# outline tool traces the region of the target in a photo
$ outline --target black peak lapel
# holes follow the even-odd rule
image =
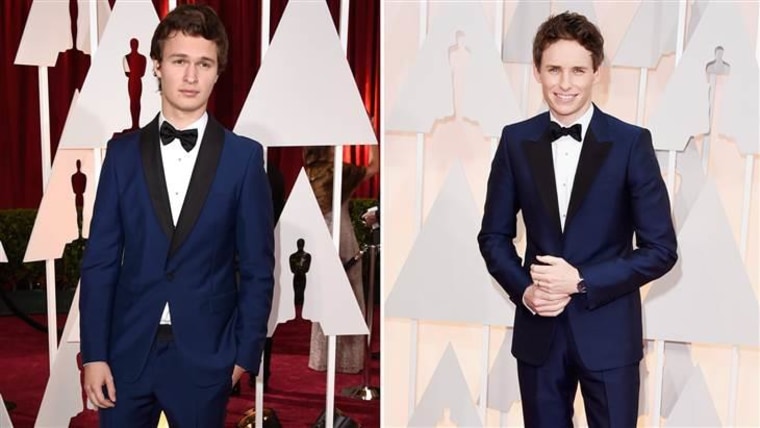
[[[140,149],[143,168],[147,187],[154,211],[161,227],[168,239],[172,238],[174,232],[174,228],[170,204],[165,177],[159,142],[158,114],[150,123],[140,130]]]
[[[198,219],[205,203],[207,196],[215,176],[221,155],[225,136],[222,125],[209,115],[208,120],[195,165],[191,177],[183,205],[171,243],[169,257],[171,258],[189,235]]]
[[[608,140],[606,136],[604,118],[603,114],[597,109],[595,112],[584,140],[580,155],[570,199],[568,209],[565,225],[565,231],[580,207],[600,169],[607,157],[612,146],[612,142]]]
[[[548,113],[547,115],[546,131],[536,140],[527,140],[522,143],[522,146],[531,169],[533,177],[552,229],[559,235],[561,235],[561,225],[559,215],[559,211],[552,151],[551,143],[548,128]]]

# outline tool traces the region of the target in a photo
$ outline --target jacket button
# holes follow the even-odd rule
[[[167,280],[172,281],[174,278],[174,273],[172,272],[167,272],[165,276]]]

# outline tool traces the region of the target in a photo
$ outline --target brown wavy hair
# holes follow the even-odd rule
[[[226,68],[229,46],[227,34],[224,26],[217,14],[211,7],[204,5],[185,4],[176,7],[159,23],[153,35],[151,43],[150,58],[161,62],[163,55],[163,47],[166,40],[178,32],[188,36],[201,37],[214,42],[217,47],[217,61],[219,74]]]
[[[560,14],[552,16],[539,27],[533,42],[533,60],[536,68],[540,68],[543,51],[552,44],[560,40],[569,40],[577,42],[591,53],[594,72],[601,65],[604,59],[604,40],[598,27],[592,23],[583,15],[567,11]]]

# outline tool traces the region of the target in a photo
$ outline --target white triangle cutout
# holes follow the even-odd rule
[[[325,335],[368,335],[368,329],[332,240],[330,233],[306,174],[302,169],[285,205],[275,230],[275,295],[268,325],[269,336],[274,333],[277,324],[287,322],[295,317],[293,279],[289,264],[290,255],[297,251],[297,239],[305,239],[304,250],[311,255],[311,264],[307,274],[302,311],[303,318],[320,323]]]
[[[513,322],[514,308],[506,294],[492,279],[480,254],[476,238],[479,228],[479,222],[471,192],[460,163],[456,162],[433,206],[385,303],[385,316],[418,319],[511,326]]]
[[[71,20],[69,9],[69,1],[49,1],[33,0],[16,55],[14,64],[21,65],[55,67],[59,52],[64,52],[72,47]]]
[[[661,415],[667,419],[678,401],[686,385],[693,376],[696,368],[691,355],[691,345],[686,343],[672,342],[666,342],[665,345],[662,399]]]
[[[708,4],[692,39],[693,44],[705,44],[714,49],[717,44],[724,48],[723,58],[730,66],[730,73],[722,78],[724,83],[721,105],[716,106],[717,123],[716,127],[718,132],[735,141],[739,151],[743,155],[760,153],[760,123],[758,119],[760,115],[758,99],[760,71],[756,54],[745,27],[742,22],[743,18],[737,4],[712,2]],[[736,23],[733,25],[726,25],[727,22]]]
[[[758,346],[759,333],[757,320],[760,313],[758,299],[753,290],[723,209],[715,184],[709,177],[678,235],[679,249],[679,260],[673,269],[653,284],[644,301],[645,311],[645,334],[646,338],[682,342],[698,342],[716,344]]]
[[[389,130],[412,132],[430,132],[436,121],[455,117],[455,105],[463,110],[456,115],[479,124],[484,136],[499,137],[504,124],[515,122],[522,117],[511,86],[493,42],[493,35],[489,32],[482,5],[470,2],[445,2],[436,6],[439,11],[430,21],[430,31],[405,82],[401,85],[396,103],[391,111],[386,125]]]
[[[542,22],[546,20],[551,13],[551,2],[535,2],[522,0],[518,3],[504,38],[502,46],[502,61],[509,63],[519,63],[533,65],[533,57],[532,46],[536,31]]]
[[[514,403],[520,401],[520,395],[516,359],[511,353],[511,346],[513,334],[513,330],[511,328],[507,330],[488,377],[487,404],[487,408],[498,410],[503,413],[509,413]]]
[[[56,355],[37,416],[35,426],[43,427],[68,426],[71,419],[83,411],[85,406],[82,392],[80,372],[77,362],[77,356],[80,351],[79,336],[79,314],[78,310],[79,294],[79,284],[72,303],[63,332],[62,339]]]
[[[96,192],[93,159],[93,151],[89,149],[59,149],[52,164],[52,171],[40,204],[26,250],[23,262],[27,262],[57,259],[61,257],[67,244],[78,238],[77,221],[77,215],[75,203],[75,195],[72,188],[72,175],[77,172],[76,162],[81,160],[81,171],[88,178],[84,196],[83,229],[83,238],[88,236],[91,214]]]
[[[468,387],[455,352],[449,343],[435,370],[432,377],[410,419],[408,427],[434,427],[444,414],[445,409],[450,409],[451,420],[461,427],[479,427],[483,426],[469,392]]]
[[[13,425],[7,410],[4,404],[2,394],[0,394],[0,427],[4,427],[13,428]]]
[[[706,176],[703,170],[701,156],[697,150],[695,141],[691,138],[684,151],[677,154],[677,163],[676,168],[677,172],[680,176],[680,184],[675,197],[674,208],[674,214],[676,229],[678,233],[684,224],[694,204],[700,195],[706,179]]]
[[[145,59],[145,71],[140,80],[142,87],[139,125],[143,126],[155,117],[160,108],[160,97],[157,80],[152,73],[152,64],[149,54],[152,35],[159,21],[152,2],[148,0],[134,1],[119,0],[115,4],[96,54],[93,59],[78,100],[64,127],[58,148],[99,148],[104,147],[113,134],[129,129],[132,125],[128,87],[128,79],[125,75],[124,59],[131,49],[130,41],[135,38],[138,42],[138,51]]]
[[[365,144],[376,144],[377,140],[358,90],[327,6],[325,2],[303,1],[290,1],[286,8],[242,109],[234,129],[236,133],[253,138],[269,147]]]
[[[669,427],[718,427],[723,426],[712,399],[701,368],[698,366],[692,370],[692,375],[681,392],[680,396],[669,417],[662,426]]]
[[[661,57],[675,52],[678,11],[678,3],[666,1],[667,2],[641,2],[639,7],[619,46],[612,63],[615,66],[653,69],[657,67]]]
[[[0,242],[0,263],[7,263],[8,261],[8,259],[3,247],[2,242]]]

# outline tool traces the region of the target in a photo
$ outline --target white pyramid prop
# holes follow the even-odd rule
[[[678,153],[676,167],[677,172],[680,176],[680,184],[675,198],[674,209],[674,214],[676,229],[678,232],[684,224],[688,215],[701,192],[705,182],[706,176],[702,168],[702,160],[696,148],[696,143],[691,139],[683,152]]]
[[[148,0],[134,1],[125,1],[121,0],[116,2],[84,83],[78,100],[63,129],[59,148],[103,148],[115,132],[120,132],[131,126],[131,121],[128,90],[128,81],[124,71],[123,59],[130,51],[130,40],[134,38],[139,41],[138,52],[147,58],[147,66],[142,81],[141,110],[139,120],[141,127],[153,119],[160,107],[160,98],[156,79],[152,74],[152,63],[149,55],[151,38],[159,21],[152,3]]]
[[[0,427],[6,428],[14,428],[7,410],[3,404],[3,398],[1,393],[0,396]]]
[[[694,44],[706,45],[714,50],[717,45],[724,47],[723,60],[730,65],[730,74],[723,77],[725,85],[721,100],[721,105],[717,107],[717,131],[735,141],[740,153],[744,155],[760,153],[760,123],[758,119],[760,112],[758,105],[758,91],[760,72],[754,46],[750,41],[750,37],[742,23],[742,16],[738,4],[714,2],[708,5],[692,39]],[[734,25],[726,25],[727,22],[737,23]]]
[[[289,256],[296,251],[296,241],[302,237],[305,241],[304,250],[311,254],[311,265],[307,277],[302,314],[303,318],[320,323],[325,335],[341,335],[368,334],[368,329],[332,240],[327,225],[321,212],[305,171],[302,169],[282,213],[275,231],[276,276],[277,298],[274,302],[269,321],[269,333],[272,334],[277,324],[285,322],[294,318],[292,281],[294,277],[289,268]]]
[[[436,121],[454,116],[454,86],[450,54],[463,55],[462,62],[457,66],[457,79],[462,82],[460,94],[456,94],[462,118],[479,123],[484,135],[494,137],[499,136],[504,125],[519,120],[521,116],[514,94],[495,47],[483,11],[482,5],[470,2],[446,2],[437,5],[438,12],[430,21],[429,33],[407,78],[400,88],[398,98],[388,117],[387,129],[410,132],[430,132]],[[456,48],[458,31],[463,33],[466,52]]]
[[[693,376],[696,367],[692,360],[690,344],[674,342],[665,343],[665,357],[663,377],[663,383],[661,415],[666,418],[669,417],[681,394],[689,381]]]
[[[90,43],[89,10],[89,4],[91,0],[78,0],[78,16],[77,48],[87,54],[91,54]],[[96,11],[98,18],[98,40],[101,39],[111,13],[111,9],[108,0],[96,0]]]
[[[18,65],[24,65],[54,67],[56,63],[59,52],[64,52],[72,47],[71,20],[68,1],[51,1],[33,0],[21,39],[14,63]]]
[[[35,424],[38,427],[57,427],[68,426],[70,419],[84,410],[84,400],[81,386],[80,373],[77,362],[77,355],[80,351],[79,336],[79,316],[78,307],[79,291],[78,287],[73,299],[62,337],[45,391]]]
[[[408,427],[434,427],[441,418],[445,409],[450,409],[450,419],[460,427],[479,427],[483,426],[469,392],[468,387],[455,352],[449,343],[439,362],[428,385],[410,419]]]
[[[506,34],[503,40],[502,49],[502,61],[511,63],[533,64],[533,56],[532,49],[533,39],[537,30],[541,23],[547,19],[551,12],[551,6],[550,2],[533,2],[524,0],[519,2],[516,8]]]
[[[647,338],[683,342],[699,342],[716,344],[757,346],[759,341],[758,323],[759,309],[758,298],[754,293],[731,230],[727,221],[715,184],[708,178],[699,197],[678,233],[679,249],[679,261],[671,271],[655,282],[645,299],[645,334]]]
[[[662,56],[675,52],[678,11],[678,2],[642,2],[639,7],[622,41],[612,62],[616,66],[654,69]]]
[[[655,150],[683,150],[690,137],[706,133],[709,128],[709,84],[705,69],[706,65],[715,58],[715,48],[722,45],[726,50],[724,59],[730,63],[733,56],[746,50],[735,47],[737,33],[743,33],[739,25],[727,25],[717,20],[733,8],[729,3],[722,5],[710,5],[702,18],[682,56],[680,63],[672,74],[648,125],[652,132]],[[751,58],[736,59],[731,64],[731,73],[740,68],[750,69],[746,64]],[[710,10],[714,11],[716,18],[709,18]],[[738,77],[731,75],[729,79]]]
[[[376,144],[377,140],[358,90],[327,6],[325,2],[293,1],[288,4],[237,121],[234,132],[254,138],[267,146],[297,146],[367,144]]]
[[[712,399],[701,368],[698,366],[692,370],[692,375],[683,389],[678,401],[673,408],[669,417],[665,422],[663,426],[670,427],[718,427],[723,426]]]
[[[40,261],[61,258],[66,244],[78,238],[75,198],[71,185],[71,175],[76,172],[76,161],[80,159],[82,166],[81,170],[87,177],[87,185],[84,195],[83,232],[84,238],[88,236],[91,214],[96,192],[92,150],[78,150],[60,149],[57,153],[52,166],[52,171],[37,213],[24,258],[24,262]]]
[[[707,6],[711,2],[708,0],[694,0],[691,6],[691,12],[688,24],[687,32],[685,42],[686,40],[686,47],[690,41],[693,34],[696,29]]]
[[[511,354],[512,330],[508,328],[501,345],[488,377],[488,389],[487,408],[498,410],[503,413],[508,413],[511,409],[514,403],[520,401],[520,397],[516,358]]]
[[[0,242],[0,263],[7,263],[8,261],[8,259],[3,247],[2,242]]]
[[[385,304],[385,316],[432,320],[511,326],[513,322],[514,309],[505,292],[492,281],[479,251],[476,239],[479,228],[479,217],[476,212],[471,192],[460,163],[456,163],[442,188]]]

